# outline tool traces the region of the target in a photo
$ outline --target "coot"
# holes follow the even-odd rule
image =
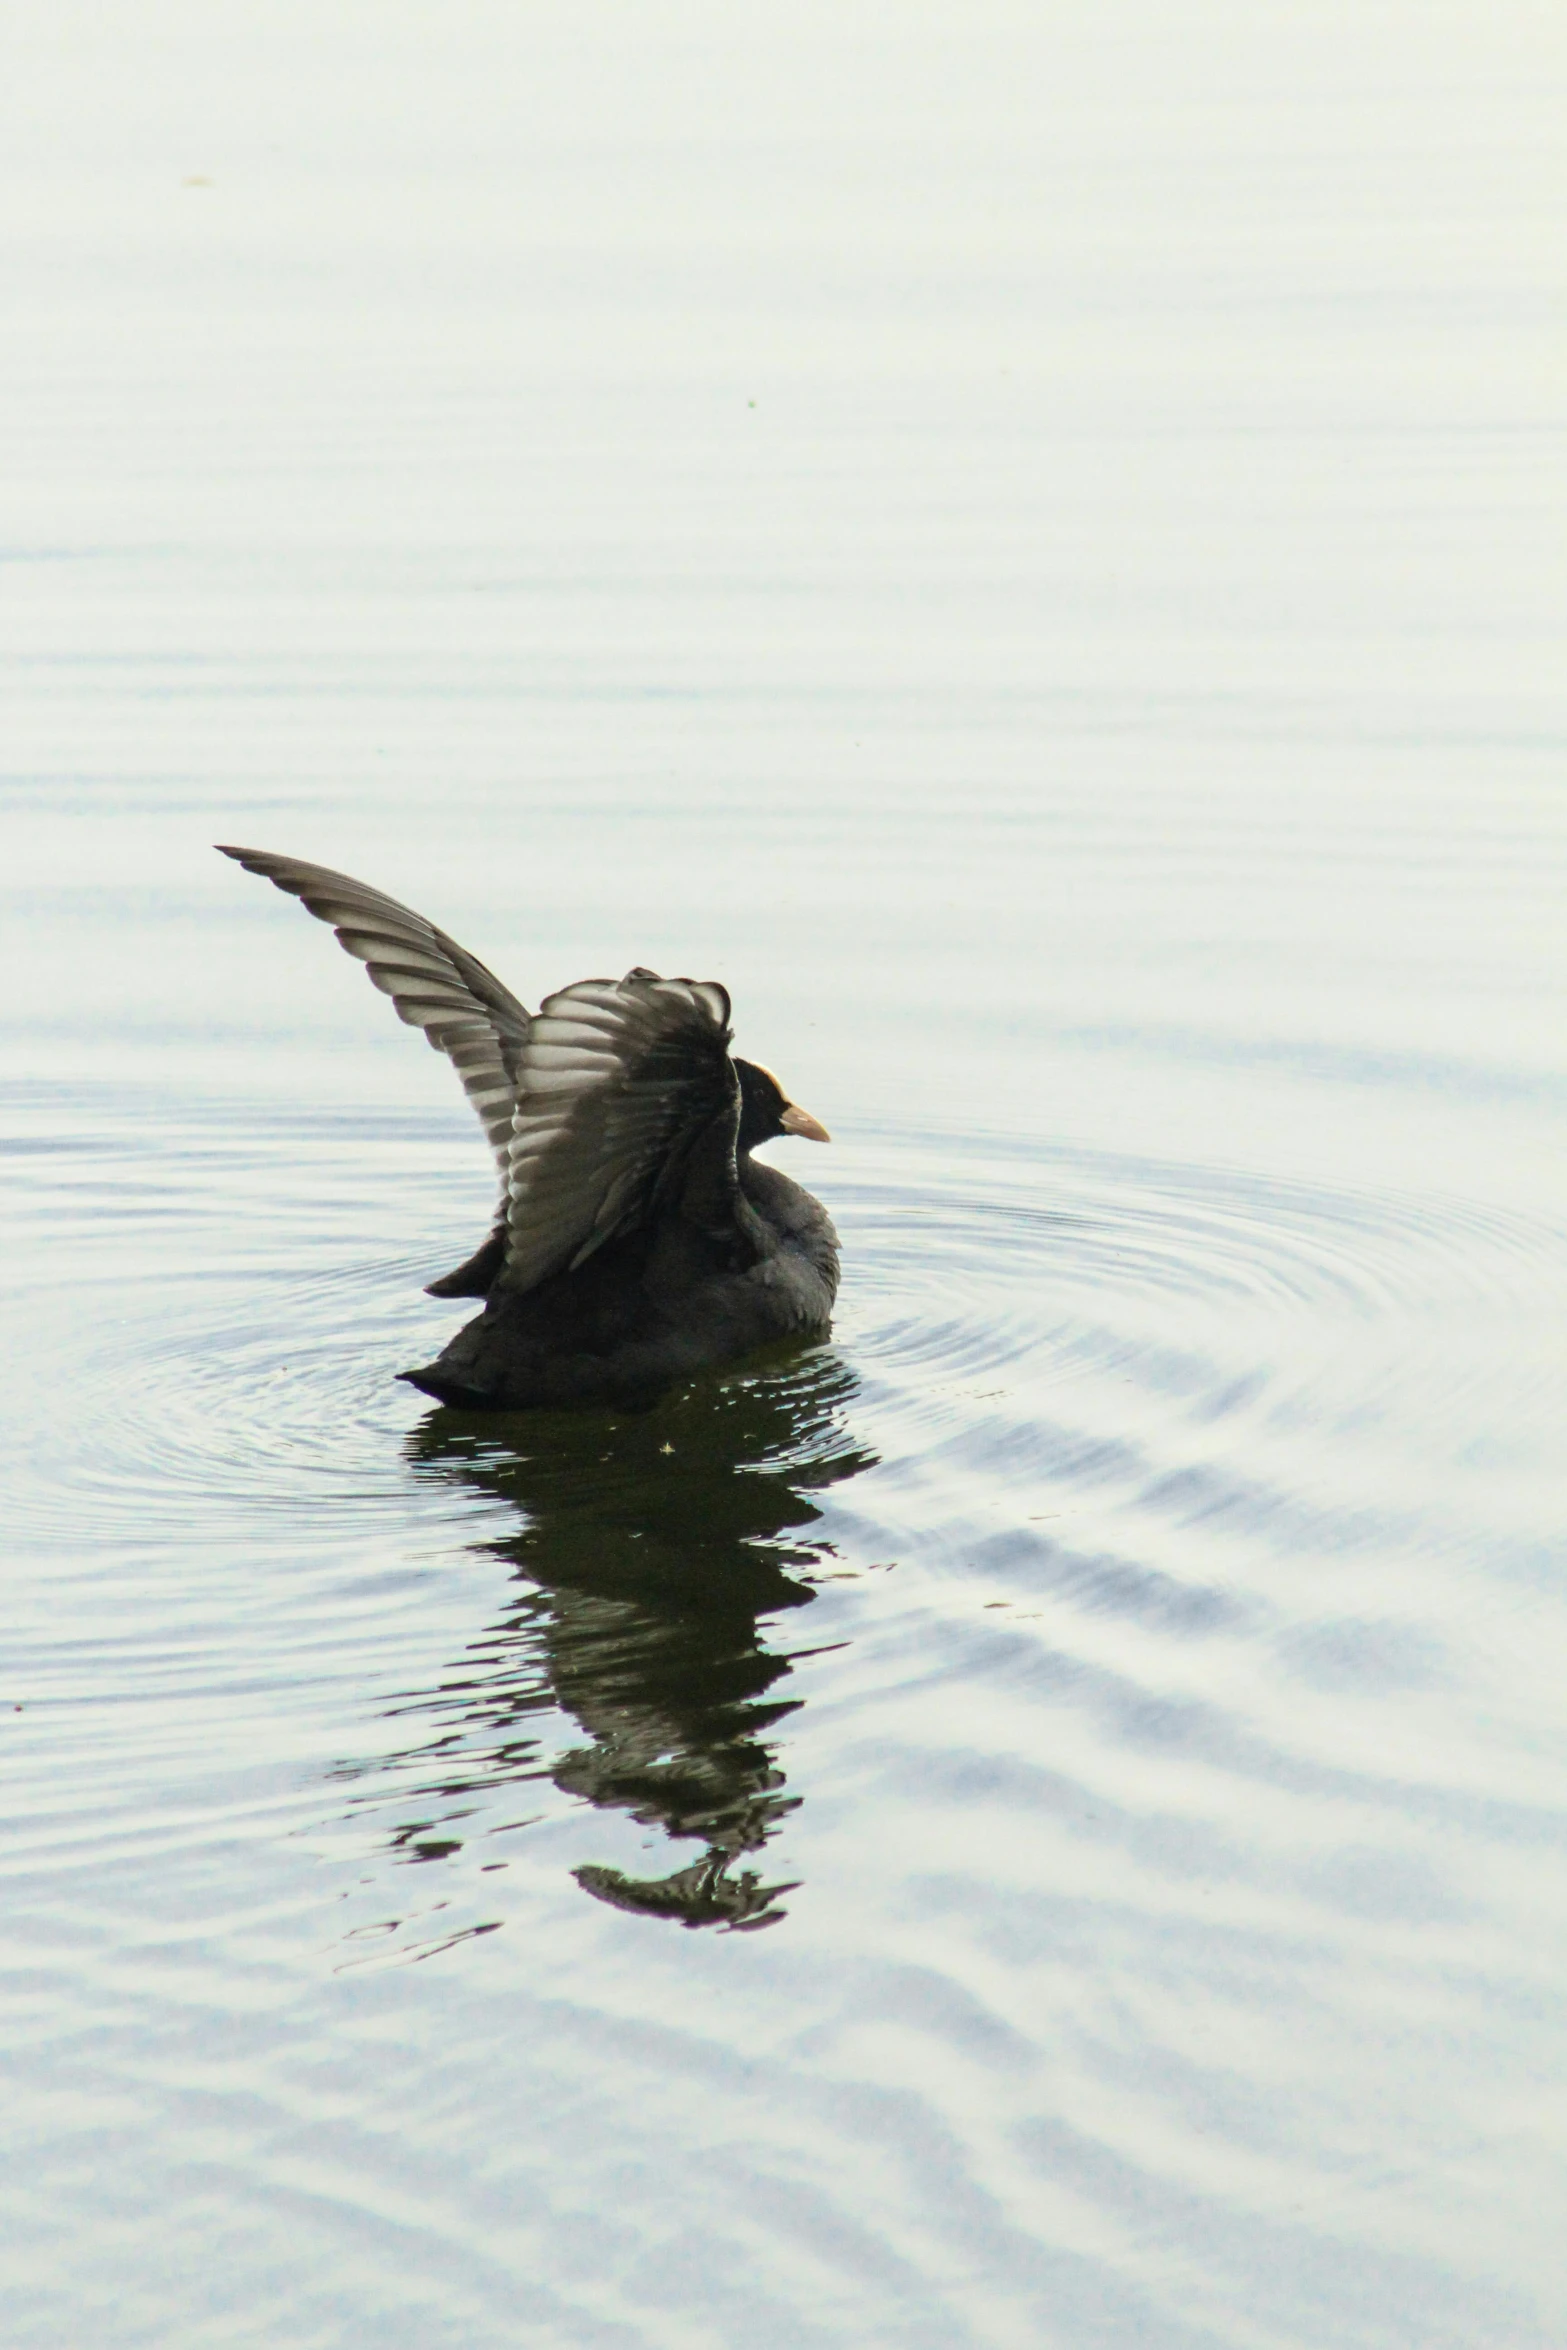
[[[783,1338],[826,1335],[838,1279],[838,1242],[826,1210],[796,1183],[751,1155],[759,1144],[786,1134],[826,1142],[826,1128],[790,1102],[769,1072],[730,1053],[730,1000],[723,986],[633,969],[621,981],[584,980],[550,995],[533,1015],[477,959],[415,912],[346,875],[287,857],[228,845],[220,851],[302,901],[368,969],[371,979],[455,1066],[498,1160],[502,1191],[494,1227],[473,1257],[428,1288],[437,1298],[483,1297],[484,1307],[429,1365],[400,1375],[441,1402],[478,1410],[651,1397],[677,1379]]]

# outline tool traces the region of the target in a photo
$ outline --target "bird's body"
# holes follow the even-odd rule
[[[629,1401],[715,1363],[737,1359],[778,1338],[826,1334],[838,1275],[836,1242],[826,1213],[806,1191],[774,1168],[754,1162],[741,1168],[739,1191],[754,1235],[716,1233],[684,1215],[678,1202],[638,1229],[606,1244],[581,1266],[554,1274],[523,1293],[498,1282],[488,1293],[484,1312],[456,1335],[435,1365],[405,1376],[446,1403],[516,1407],[604,1399]]]
[[[457,1068],[498,1159],[504,1189],[494,1229],[473,1258],[430,1288],[438,1296],[483,1296],[484,1308],[428,1367],[401,1375],[439,1400],[468,1408],[507,1409],[633,1399],[780,1339],[826,1335],[838,1281],[838,1244],[826,1211],[794,1181],[750,1155],[759,1142],[791,1133],[825,1141],[825,1129],[789,1103],[770,1073],[729,1055],[729,999],[721,987],[634,970],[622,980],[576,982],[530,1014],[483,965],[421,917],[345,875],[264,852],[228,848],[224,852],[302,900],[369,969],[372,980]]]

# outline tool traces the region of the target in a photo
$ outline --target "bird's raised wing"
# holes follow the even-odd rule
[[[416,912],[347,875],[288,857],[225,845],[220,851],[299,899],[314,916],[333,926],[342,947],[365,964],[373,984],[390,997],[402,1021],[422,1028],[430,1044],[452,1062],[477,1113],[506,1183],[517,1089],[516,1067],[533,1025],[528,1011],[483,964]]]
[[[643,1222],[663,1192],[684,1173],[699,1140],[716,1168],[717,1189],[732,1196],[740,1100],[738,1077],[728,1052],[730,1001],[722,986],[637,971],[621,981],[582,981],[545,999],[519,1057],[517,1104],[510,1151],[508,1238],[503,1280],[510,1289],[529,1289],[555,1271],[580,1265],[609,1239]]]

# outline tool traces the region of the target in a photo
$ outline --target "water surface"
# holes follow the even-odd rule
[[[15,45],[13,310],[7,459],[1,1197],[5,1299],[4,1919],[8,2338],[44,2345],[700,2345],[1357,2350],[1559,2342],[1564,2029],[1563,1165],[1560,418],[1550,339],[1560,251],[1559,58],[1536,11],[971,10],[955,19],[729,9],[202,12],[174,4],[136,28],[57,11]],[[455,1082],[299,909],[211,854],[215,837],[319,857],[412,900],[525,995],[637,961],[726,982],[746,1050],[834,1129],[831,1152],[777,1151],[833,1208],[847,1267],[833,1343],[712,1376],[640,1413],[464,1419],[395,1384],[460,1318],[421,1293],[482,1231],[492,1177]]]

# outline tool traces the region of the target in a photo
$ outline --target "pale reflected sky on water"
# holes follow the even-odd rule
[[[1563,1353],[1562,28],[1536,7],[449,8],[50,8],[3,37],[6,356],[0,514],[0,1254],[7,1294],[3,1840],[11,2318],[38,2345],[895,2345],[897,2350],[1400,2350],[1560,2340]],[[836,1135],[794,1163],[839,1218],[847,1270],[834,1348],[672,1398],[646,1423],[453,1428],[392,1381],[457,1320],[419,1286],[479,1238],[491,1173],[450,1077],[297,910],[211,854],[224,838],[340,864],[429,912],[526,996],[638,961],[727,983],[739,1036]]]

